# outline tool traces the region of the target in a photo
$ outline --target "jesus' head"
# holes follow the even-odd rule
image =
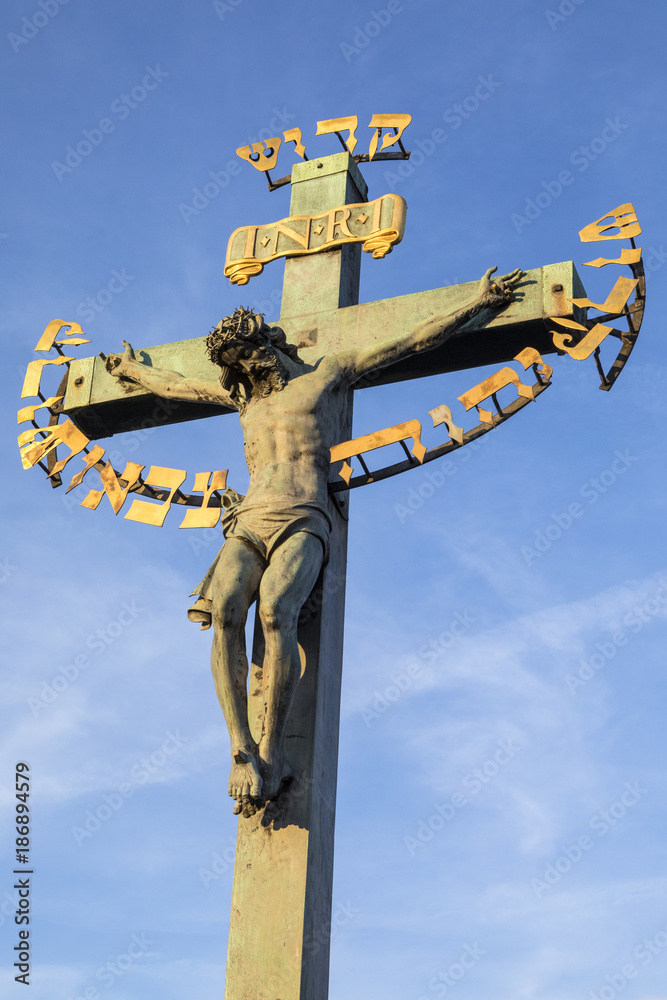
[[[278,327],[269,327],[264,321],[263,314],[258,314],[249,308],[240,307],[230,316],[224,317],[207,337],[206,346],[211,361],[222,369],[220,380],[223,388],[227,390],[236,404],[243,409],[252,398],[266,396],[271,392],[283,389],[289,378],[289,372],[284,359],[289,358],[298,364],[303,364],[294,345],[288,344],[284,332]]]

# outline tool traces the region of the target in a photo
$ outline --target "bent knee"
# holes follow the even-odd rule
[[[299,612],[298,608],[289,607],[281,602],[270,602],[264,606],[260,606],[259,612],[261,624],[265,632],[288,632],[296,630]]]
[[[236,629],[243,628],[245,624],[247,613],[240,601],[232,595],[213,600],[212,605],[212,617],[214,626],[219,629]]]

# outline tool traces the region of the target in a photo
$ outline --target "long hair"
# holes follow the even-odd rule
[[[264,321],[264,314],[257,314],[250,308],[238,307],[231,316],[224,317],[209,334],[206,341],[207,354],[212,362],[221,368],[220,383],[230,395],[235,404],[242,410],[252,397],[268,395],[271,391],[283,389],[288,380],[288,372],[280,358],[280,351],[298,364],[304,363],[299,356],[296,346],[288,343],[284,331],[278,327],[269,327]],[[226,358],[236,345],[243,342],[263,349],[267,356],[267,360],[256,365],[252,376],[245,371],[230,364]]]

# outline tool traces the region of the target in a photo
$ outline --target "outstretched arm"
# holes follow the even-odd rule
[[[161,397],[195,402],[214,403],[237,409],[230,396],[215,379],[207,380],[186,377],[176,372],[147,366],[135,358],[134,351],[130,344],[123,341],[125,349],[123,354],[99,355],[105,362],[107,371],[118,379],[136,384]]]
[[[481,280],[478,295],[466,305],[451,313],[431,318],[419,324],[403,337],[388,341],[381,341],[369,347],[359,349],[339,355],[339,362],[352,382],[371,370],[383,367],[412,354],[430,350],[442,344],[474,317],[483,312],[496,313],[506,306],[513,298],[515,288],[525,274],[520,268],[501,278],[491,278],[497,267],[489,268]]]

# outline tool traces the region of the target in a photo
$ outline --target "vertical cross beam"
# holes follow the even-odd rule
[[[260,815],[250,819],[239,817],[224,1000],[328,1000],[329,943],[332,902],[334,832],[340,708],[346,562],[348,496],[343,497],[340,513],[329,500],[332,522],[331,555],[305,608],[305,621],[298,629],[303,671],[288,725],[285,748],[296,778],[284,797],[279,818],[269,827],[262,826]],[[361,246],[347,245],[335,251],[286,260],[281,320],[358,304]],[[353,159],[347,152],[295,165],[292,172],[291,215],[317,214],[345,204],[366,201],[367,187]],[[260,623],[256,617],[249,700],[252,735],[258,740],[261,731],[263,642]],[[332,412],[331,419],[341,426],[341,441],[352,436],[352,393],[350,389],[344,413]],[[318,346],[326,353],[326,331],[320,328]]]

